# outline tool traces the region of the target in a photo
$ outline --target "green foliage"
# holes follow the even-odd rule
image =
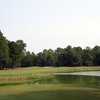
[[[88,46],[84,49],[83,49],[80,47],[73,47],[69,45],[65,48],[60,48],[59,46],[56,50],[48,49],[49,50],[45,49],[44,48],[43,52],[40,52],[35,55],[35,53],[34,52],[30,53],[30,52],[25,50],[26,45],[27,44],[22,41],[24,40],[17,40],[16,42],[12,41],[8,41],[3,35],[0,30],[0,69],[9,68],[21,67],[34,66],[71,66],[69,67],[76,66],[99,66],[100,64],[100,46],[97,46],[97,45],[93,48],[92,49],[89,47]]]
[[[7,40],[6,39],[1,32],[0,30],[0,69],[4,69],[5,66],[6,68],[8,61],[9,57],[8,50]]]
[[[12,59],[12,67],[16,66],[19,61],[20,57],[20,53],[19,48],[17,44],[18,43],[16,43],[13,41],[8,43],[9,49],[10,58]]]
[[[5,69],[10,68],[12,67],[13,69],[15,65],[17,67],[21,61],[21,59],[23,55],[25,49],[23,48],[26,46],[25,42],[24,44],[22,40],[17,40],[17,42],[11,41],[13,42],[11,42],[7,40],[6,39],[1,32],[0,30],[0,69],[2,69],[7,68]]]
[[[82,50],[82,48],[80,47],[73,47],[73,48],[69,45],[68,44],[67,48],[63,48],[65,49],[58,47],[55,51],[51,49],[46,50],[48,49],[44,49],[43,52],[39,52],[36,56],[33,52],[33,54],[29,52],[26,52],[26,54],[23,58],[22,62],[22,66],[26,67],[29,66],[35,66],[33,65],[38,66],[71,66],[69,67],[76,66],[93,66],[93,65],[95,66],[100,65],[100,48],[99,46],[95,46],[92,50],[90,47],[85,47],[87,48]]]
[[[93,64],[93,58],[91,50],[89,47],[85,47],[87,48],[83,50],[83,64],[87,66],[92,66]]]

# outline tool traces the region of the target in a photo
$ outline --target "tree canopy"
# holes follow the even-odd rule
[[[20,61],[21,63],[22,56],[24,52],[24,47],[25,49],[26,45],[22,40],[17,40],[16,42],[7,40],[3,35],[1,31],[0,32],[0,69],[2,69],[7,68],[5,69],[9,68],[13,68],[19,66]]]
[[[65,48],[60,48],[59,46],[56,50],[48,49],[49,50],[45,49],[41,52],[37,53],[36,55],[33,53],[30,53],[28,50],[28,55],[26,51],[26,56],[23,57],[23,59],[22,63],[23,67],[32,66],[42,66],[40,67],[47,66],[58,66],[56,67],[65,66],[71,67],[78,66],[100,66],[100,46],[97,46],[97,45],[93,48],[92,49],[89,47],[85,47],[87,48],[83,49],[80,47],[75,47],[71,48],[73,47],[69,45]],[[33,56],[32,56],[33,54],[35,55]],[[28,64],[25,63],[27,62]]]
[[[7,40],[3,35],[3,34],[0,30],[0,69],[9,68],[23,67],[34,66],[42,66],[40,67],[47,66],[58,66],[56,67],[65,66],[71,67],[78,66],[100,66],[100,46],[96,45],[94,48],[90,48],[88,45],[85,49],[83,49],[80,47],[73,47],[69,45],[65,48],[62,48],[58,47],[57,49],[53,50],[51,48],[47,50],[48,49],[44,49],[43,51],[36,54],[33,52],[27,51],[25,50],[26,44],[23,40],[17,40],[16,42]]]

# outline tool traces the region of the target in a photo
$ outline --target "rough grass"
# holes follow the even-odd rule
[[[66,85],[60,84],[62,85],[23,85],[13,86],[9,86],[1,87],[0,90],[0,100],[100,100],[100,89],[85,87],[80,86]]]

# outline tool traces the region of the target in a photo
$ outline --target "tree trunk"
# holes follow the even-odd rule
[[[7,67],[6,65],[6,69],[7,71]]]
[[[0,70],[2,70],[2,65],[0,65]]]

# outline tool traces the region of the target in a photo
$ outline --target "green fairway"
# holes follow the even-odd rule
[[[65,85],[61,84],[63,85],[24,85],[14,86],[10,86],[6,87],[8,86],[2,87],[0,89],[0,100],[100,100],[100,89],[86,87],[78,86],[69,85]]]
[[[5,71],[7,70],[1,71],[0,72],[0,84],[2,84],[3,84],[3,86],[1,85],[0,88],[0,100],[100,100],[100,86],[96,86],[82,85],[78,85],[60,84],[31,84],[29,85],[30,84],[23,85],[25,84],[19,85],[19,83],[24,82],[26,82],[32,79],[33,80],[37,80],[44,79],[50,77],[54,77],[51,75],[52,76],[47,75],[47,73],[64,72],[68,72],[83,71],[100,70],[100,67],[28,67],[26,68],[11,70]],[[15,83],[13,84],[11,86],[11,83]],[[4,86],[4,83],[5,84],[7,85]]]

